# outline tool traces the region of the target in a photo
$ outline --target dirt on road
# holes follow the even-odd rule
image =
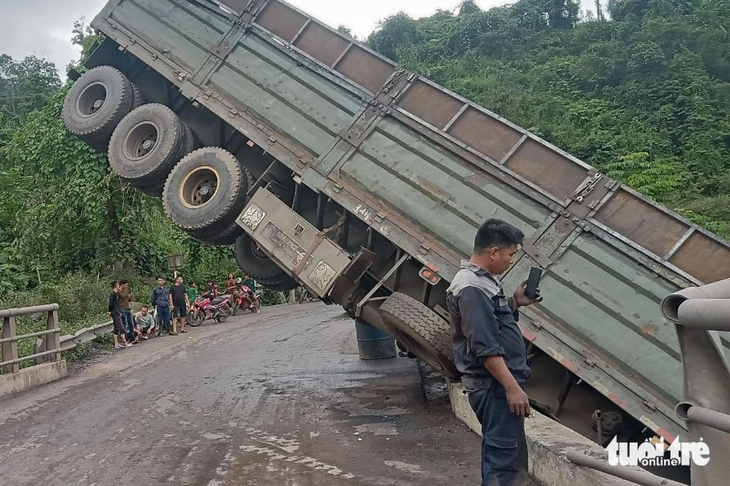
[[[153,339],[133,348],[119,351],[79,369],[65,380],[13,397],[0,400],[0,483],[11,485],[41,484],[58,485],[290,485],[479,485],[480,440],[452,416],[446,399],[426,399],[417,362],[406,357],[364,362],[358,356],[353,322],[337,307],[314,303],[265,309],[260,315],[247,314],[222,324],[207,323],[189,333]]]

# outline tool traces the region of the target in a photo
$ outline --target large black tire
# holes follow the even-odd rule
[[[283,281],[288,277],[285,271],[281,268],[261,250],[252,238],[248,234],[244,233],[237,238],[234,249],[237,262],[240,268],[258,281],[265,284],[268,283],[274,285]]]
[[[449,324],[438,314],[420,302],[407,295],[396,292],[387,298],[379,309],[381,317],[395,339],[400,342],[410,351],[446,377],[452,379],[458,379],[461,375],[454,365],[453,358],[453,351]]]
[[[122,120],[112,135],[109,147],[109,162],[114,172],[124,180],[146,193],[157,196],[161,195],[165,181],[175,165],[187,154],[192,144],[186,126],[169,107],[159,104],[146,104],[134,110]]]
[[[226,227],[235,220],[245,205],[248,185],[246,171],[232,154],[218,147],[206,147],[195,151],[188,155],[175,166],[166,181],[163,196],[163,204],[168,217],[183,230],[200,232],[213,228]]]
[[[146,194],[155,197],[159,197],[163,194],[166,177],[151,184],[141,183],[135,183],[133,187]],[[184,146],[180,159],[192,152],[197,144],[197,140],[189,126],[184,121],[182,123],[186,136]],[[233,244],[232,240],[229,244]]]
[[[298,283],[290,277],[287,276],[284,280],[277,282],[270,283],[266,283],[260,282],[263,286],[272,291],[287,292],[295,289],[299,287]]]
[[[133,83],[132,82],[133,97],[132,106],[132,110],[136,109],[144,104],[144,100],[140,89]]]
[[[67,94],[62,111],[62,116],[68,132],[82,140],[92,147],[101,152],[106,152],[108,144],[114,130],[121,121],[132,109],[136,99],[135,87],[122,72],[110,66],[101,66],[88,71],[77,80]]]
[[[198,241],[204,244],[215,246],[224,246],[233,245],[237,239],[245,231],[234,221],[221,229],[216,228],[212,228],[208,230],[196,232],[197,231],[190,231],[189,234]]]

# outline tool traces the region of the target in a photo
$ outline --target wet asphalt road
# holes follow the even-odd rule
[[[72,373],[69,378],[33,391],[0,400],[0,483],[4,485],[152,485],[159,484],[192,485],[478,485],[480,440],[452,417],[446,399],[426,400],[417,363],[406,358],[371,361],[359,361],[353,322],[337,307],[314,303],[265,309],[260,315],[248,314],[218,325],[209,322],[185,335],[157,338],[131,349],[117,351]]]

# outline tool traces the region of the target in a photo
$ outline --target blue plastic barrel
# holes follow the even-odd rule
[[[361,360],[371,360],[378,359],[393,358],[397,356],[395,341],[391,336],[370,325],[363,321],[358,319],[355,323],[359,355]]]

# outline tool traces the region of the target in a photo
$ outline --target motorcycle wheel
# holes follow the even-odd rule
[[[226,321],[228,319],[229,315],[227,312],[223,311],[220,311],[216,317],[217,322],[222,323]]]
[[[204,316],[202,312],[198,310],[191,312],[188,316],[187,323],[192,327],[198,327],[202,324],[204,320]]]

